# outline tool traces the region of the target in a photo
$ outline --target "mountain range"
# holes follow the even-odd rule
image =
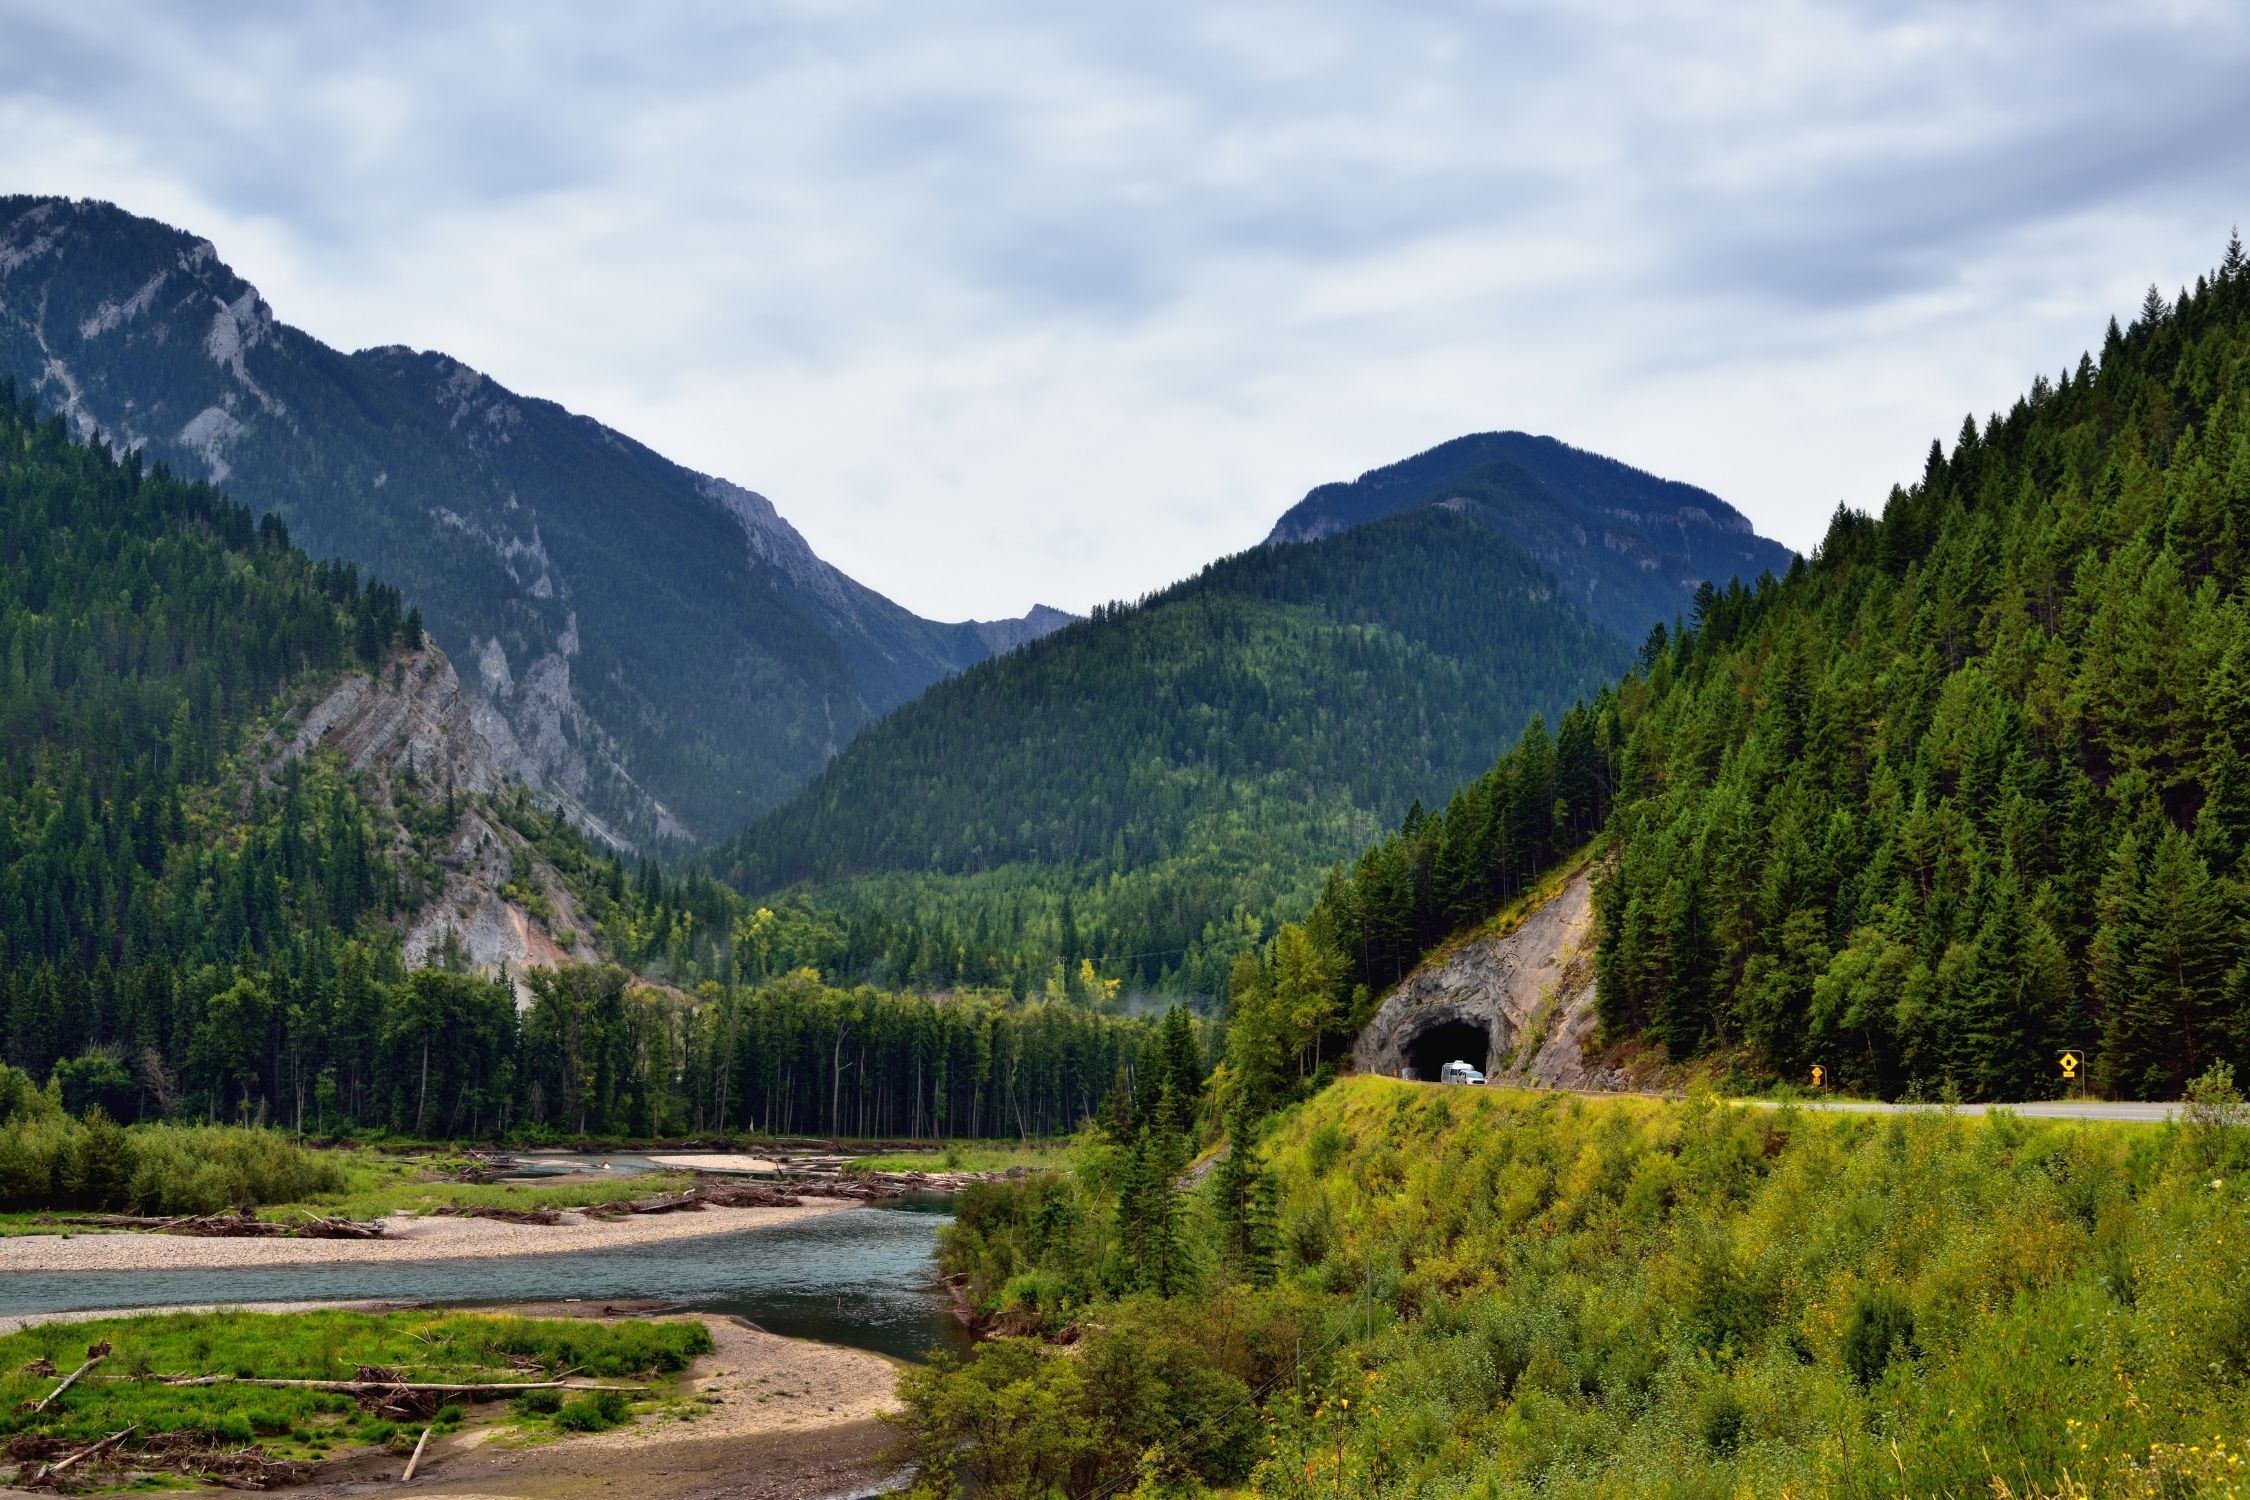
[[[507,769],[566,804],[586,827],[619,845],[688,841],[728,833],[799,785],[865,725],[945,675],[1027,642],[1071,617],[1047,607],[1007,621],[946,623],[923,619],[824,563],[765,497],[724,479],[696,472],[589,418],[512,391],[446,354],[386,346],[346,354],[283,322],[207,240],[101,202],[11,196],[0,200],[0,372],[65,416],[76,434],[219,483],[258,514],[278,514],[313,555],[341,557],[404,591],[461,672],[475,721]]]
[[[827,565],[763,495],[683,466],[591,419],[508,389],[448,355],[393,346],[343,353],[284,323],[206,240],[101,202],[0,199],[0,370],[88,441],[218,484],[308,550],[396,588],[458,670],[464,714],[500,772],[522,779],[615,848],[710,846],[705,866],[752,894],[805,890],[824,903],[882,925],[922,956],[888,968],[926,982],[1032,983],[1052,958],[1213,992],[1234,952],[1311,898],[1325,869],[1426,800],[1468,780],[1536,718],[1551,722],[1626,666],[1652,626],[1693,613],[1700,586],[1788,571],[1794,558],[1712,493],[1544,438],[1513,431],[1470,435],[1304,496],[1257,547],[1084,622],[1044,605],[1010,621],[944,623],[922,619]]]
[[[1466,437],[1346,483],[1319,487],[1289,510],[1266,542],[1145,599],[1104,609],[1028,649],[945,680],[866,731],[803,789],[713,856],[724,878],[754,893],[807,885],[820,899],[949,933],[937,947],[966,955],[961,979],[992,982],[1043,952],[1202,995],[1223,993],[1232,956],[1314,895],[1324,871],[1410,811],[1474,777],[1537,716],[1550,724],[1625,668],[1654,625],[1692,615],[1700,588],[1788,572],[1795,558],[1716,496],[1547,439],[1506,433]],[[996,944],[1016,955],[980,971],[975,956]]]

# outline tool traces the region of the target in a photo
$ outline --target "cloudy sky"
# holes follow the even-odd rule
[[[1838,500],[1874,506],[1938,434],[2070,362],[2154,280],[2172,290],[2215,262],[2230,225],[2250,214],[2250,8],[2232,3],[2041,4],[1264,4],[170,5],[0,0],[0,127],[9,189],[103,197],[207,235],[285,319],[342,348],[400,342],[450,351],[522,392],[552,397],[771,497],[832,562],[926,615],[987,616],[1138,594],[1256,540],[1299,494],[1470,430],[1536,430],[1717,491],[1781,541],[1809,548]]]

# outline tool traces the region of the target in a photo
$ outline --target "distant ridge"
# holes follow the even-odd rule
[[[13,196],[0,200],[0,368],[80,434],[219,482],[258,513],[278,513],[315,556],[339,556],[399,586],[459,668],[475,716],[508,770],[577,806],[606,837],[632,843],[724,835],[801,783],[866,723],[939,679],[1068,619],[1044,607],[1014,621],[942,623],[918,617],[823,562],[763,495],[681,466],[596,421],[509,390],[446,354],[386,345],[346,355],[285,324],[207,240],[101,202]]]
[[[1523,548],[1555,575],[1569,597],[1605,628],[1635,644],[1652,623],[1675,614],[1700,582],[1785,574],[1795,556],[1790,549],[1756,534],[1748,520],[1718,496],[1695,486],[1660,477],[1548,437],[1511,431],[1466,435],[1349,481],[1318,486],[1280,517],[1266,540],[1269,545],[1324,537],[1426,505],[1443,504],[1460,511]]]

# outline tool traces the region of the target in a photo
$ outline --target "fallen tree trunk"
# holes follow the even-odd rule
[[[420,1463],[431,1434],[434,1429],[430,1426],[425,1426],[399,1482],[403,1484],[411,1481]]]
[[[358,1221],[338,1216],[305,1215],[294,1228],[299,1235],[311,1238],[336,1239],[370,1239],[382,1237],[386,1231],[382,1221]]]
[[[75,1385],[82,1376],[99,1364],[108,1356],[104,1353],[92,1355],[46,1397],[36,1403],[22,1403],[17,1409],[18,1413],[35,1416],[45,1411]]]
[[[448,1205],[435,1211],[441,1215],[495,1220],[509,1223],[544,1226],[554,1226],[561,1222],[560,1211],[553,1209],[521,1209],[483,1205]]]
[[[111,1449],[138,1428],[138,1423],[125,1429],[107,1436],[94,1444],[50,1465],[43,1465],[32,1480],[35,1484],[50,1481],[56,1476],[84,1461],[97,1456]]]
[[[224,1214],[160,1217],[109,1214],[95,1215],[40,1216],[38,1224],[115,1229],[209,1237],[299,1237],[330,1239],[369,1239],[382,1237],[385,1228],[380,1221],[357,1221],[346,1218],[306,1214],[294,1223],[260,1220],[246,1212]]]
[[[644,1384],[623,1384],[562,1380],[515,1382],[415,1382],[384,1380],[342,1380],[299,1378],[245,1377],[224,1373],[160,1378],[159,1384],[175,1387],[196,1387],[235,1384],[257,1387],[306,1389],[349,1394],[379,1394],[396,1391],[436,1395],[512,1394],[538,1390],[646,1392],[651,1388]]]

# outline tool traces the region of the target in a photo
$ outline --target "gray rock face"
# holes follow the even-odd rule
[[[476,731],[449,658],[434,648],[402,655],[395,678],[363,673],[348,675],[307,712],[274,763],[276,767],[325,747],[339,751],[353,772],[374,772],[385,785],[411,765],[416,776],[441,786],[449,780],[462,793],[486,793],[500,788],[505,778],[487,741]]]
[[[1397,1076],[1412,1066],[1422,1078],[1435,1080],[1438,1066],[1457,1058],[1485,1071],[1493,1083],[1598,1090],[1624,1087],[1624,1075],[1588,1060],[1586,1053],[1596,1034],[1590,868],[1578,871],[1554,898],[1504,935],[1474,937],[1419,968],[1384,999],[1353,1047],[1352,1063],[1359,1072]]]
[[[1077,615],[1043,604],[1036,604],[1025,615],[1011,619],[973,622],[973,627],[993,655],[998,655],[1039,639],[1079,619]]]
[[[389,808],[395,782],[407,777],[426,800],[449,784],[463,798],[460,815],[435,856],[444,876],[440,893],[404,923],[401,951],[409,967],[441,962],[449,952],[482,973],[506,972],[514,982],[519,1006],[528,1002],[525,969],[602,957],[565,883],[529,843],[504,823],[486,817],[471,796],[506,791],[512,778],[480,725],[484,705],[471,705],[446,654],[430,646],[397,658],[393,671],[349,674],[318,699],[264,758],[270,775],[292,760],[324,751],[339,755],[378,810]],[[539,892],[553,918],[551,926],[509,895],[519,864],[529,867],[528,885]]]

